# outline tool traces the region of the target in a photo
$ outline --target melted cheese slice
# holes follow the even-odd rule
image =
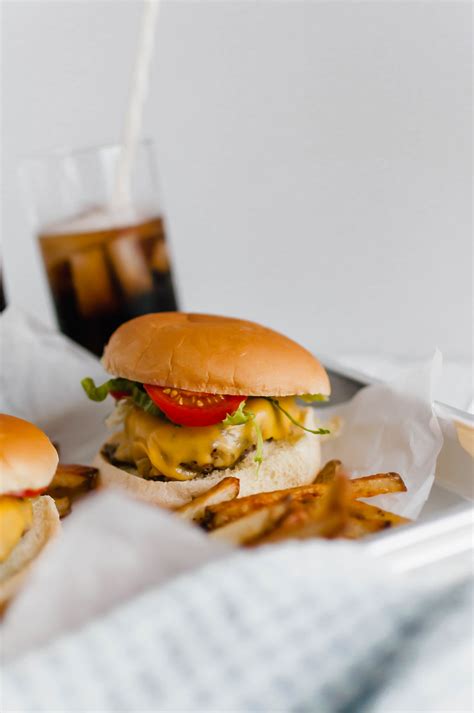
[[[0,562],[4,562],[10,554],[21,538],[25,531],[31,527],[33,518],[33,512],[31,500],[8,496],[2,496],[0,499]]]
[[[221,423],[206,427],[180,427],[146,413],[140,409],[134,407],[129,410],[125,419],[125,428],[118,441],[119,445],[115,455],[117,459],[135,463],[140,475],[162,474],[171,479],[184,480],[196,477],[196,471],[207,467],[216,468],[232,467],[240,457],[244,451],[256,444],[256,433],[252,422],[236,426],[225,426]],[[304,432],[292,424],[290,420],[265,399],[252,398],[247,400],[246,408],[254,413],[264,440],[299,439]],[[302,424],[305,420],[305,410],[297,406],[293,397],[278,399],[282,406],[296,419]],[[150,473],[150,462],[153,469]]]

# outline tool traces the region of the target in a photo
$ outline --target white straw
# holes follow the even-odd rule
[[[143,111],[148,85],[148,80],[154,44],[155,26],[160,4],[159,0],[145,0],[141,24],[138,46],[134,66],[128,105],[124,128],[123,141],[117,166],[115,185],[111,204],[115,207],[131,204],[131,174],[134,157],[141,130]]]

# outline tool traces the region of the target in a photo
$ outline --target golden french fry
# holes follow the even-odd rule
[[[211,498],[213,489],[177,511],[186,517],[199,519],[203,527],[211,532],[211,536],[236,544],[251,546],[280,541],[289,538],[303,539],[314,537],[357,539],[389,527],[410,522],[407,519],[373,506],[361,502],[356,499],[394,492],[406,492],[406,486],[398,473],[379,473],[354,479],[350,479],[340,472],[341,462],[334,459],[326,464],[312,484],[251,495],[246,497],[216,502]]]
[[[371,505],[357,501],[353,501],[350,506],[350,513],[353,517],[366,520],[374,520],[382,523],[382,529],[412,522],[408,519]]]
[[[256,494],[211,506],[206,509],[203,520],[203,525],[210,530],[223,526],[257,509],[280,501],[286,498],[290,498],[295,501],[320,497],[324,495],[336,477],[336,473],[340,466],[340,461],[330,461],[320,473],[326,470],[326,478],[332,473],[332,481],[321,482],[275,491]],[[367,497],[394,492],[404,492],[406,488],[401,477],[396,473],[384,473],[347,480],[347,490],[353,498]]]
[[[58,498],[63,495],[74,496],[86,492],[95,487],[96,484],[98,469],[93,467],[74,464],[64,464],[60,463],[57,468],[56,472],[48,488],[48,494],[54,493]]]
[[[288,539],[298,539],[300,540],[314,538],[322,538],[331,539],[337,537],[344,526],[344,520],[340,514],[334,513],[327,513],[318,520],[311,520],[297,527],[281,529],[277,528],[268,535],[261,538],[248,544],[253,545],[261,545]]]
[[[296,499],[300,499],[306,497],[316,497],[322,495],[326,490],[328,486],[324,486],[311,484],[306,486],[299,486],[292,488],[255,494],[241,498],[228,502],[223,502],[219,504],[208,507],[204,516],[203,524],[206,528],[211,530],[223,526],[256,510],[274,504],[287,498]]]
[[[204,517],[204,524],[209,529],[220,527],[259,508],[278,502],[288,497],[296,501],[313,497],[320,497],[326,493],[331,481],[333,482],[340,465],[340,461],[330,461],[318,475],[322,474],[326,481],[275,491],[256,494],[228,502],[224,502],[208,508]],[[353,497],[365,497],[390,492],[404,491],[405,487],[399,475],[390,473],[349,480],[349,488]]]
[[[204,493],[198,496],[188,503],[175,509],[175,513],[188,520],[200,521],[203,517],[207,506],[216,505],[224,501],[231,501],[239,496],[240,482],[238,478],[232,477],[227,477]]]
[[[79,488],[89,490],[94,487],[98,471],[97,469],[87,465],[79,465],[71,463],[59,463],[50,486],[54,488],[65,488],[69,490],[78,490]]]
[[[407,489],[400,475],[396,473],[391,472],[387,473],[381,473],[357,478],[350,481],[353,495],[354,498],[368,497],[395,492],[405,492]]]
[[[53,498],[58,512],[59,516],[61,519],[67,516],[71,511],[71,502],[68,496],[64,496],[60,497]]]
[[[262,507],[239,518],[222,527],[216,529],[209,533],[211,538],[228,542],[229,544],[242,545],[264,534],[270,530],[286,512],[288,504],[285,502],[280,502],[268,506]]]
[[[281,531],[290,531],[296,528],[302,527],[326,514],[328,507],[328,491],[324,495],[318,498],[306,499],[302,501],[294,501],[288,509],[287,513],[282,519],[279,524]]]
[[[384,521],[375,519],[369,520],[362,517],[356,517],[350,514],[348,519],[338,535],[339,537],[347,539],[359,539],[370,534],[377,532],[384,529],[385,525]]]
[[[339,475],[326,487],[326,491],[322,496],[294,504],[290,507],[287,515],[283,517],[272,531],[250,543],[255,545],[275,542],[289,538],[298,539],[305,539],[313,537],[324,537],[329,538],[336,537],[344,527],[349,517],[348,508],[351,497],[349,481],[345,476]]]
[[[340,460],[332,460],[327,462],[324,466],[318,473],[313,483],[327,483],[333,481],[336,475],[340,470],[342,464]]]

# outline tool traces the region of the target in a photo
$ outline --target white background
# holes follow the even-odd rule
[[[370,353],[415,358],[431,353],[437,344],[451,361],[469,359],[472,329],[471,111],[471,2],[195,2],[165,2],[160,15],[144,132],[155,139],[182,308],[246,316],[283,330],[316,351],[338,356]],[[52,319],[41,267],[17,182],[18,157],[60,146],[80,147],[120,139],[142,2],[3,2],[3,255],[9,299],[43,319]]]

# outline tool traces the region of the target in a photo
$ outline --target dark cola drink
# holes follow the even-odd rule
[[[164,223],[160,216],[137,219],[111,215],[108,211],[96,210],[43,229],[38,237],[60,329],[64,334],[99,356],[111,334],[121,323],[144,313],[177,310],[177,304],[170,263],[167,250]]]

